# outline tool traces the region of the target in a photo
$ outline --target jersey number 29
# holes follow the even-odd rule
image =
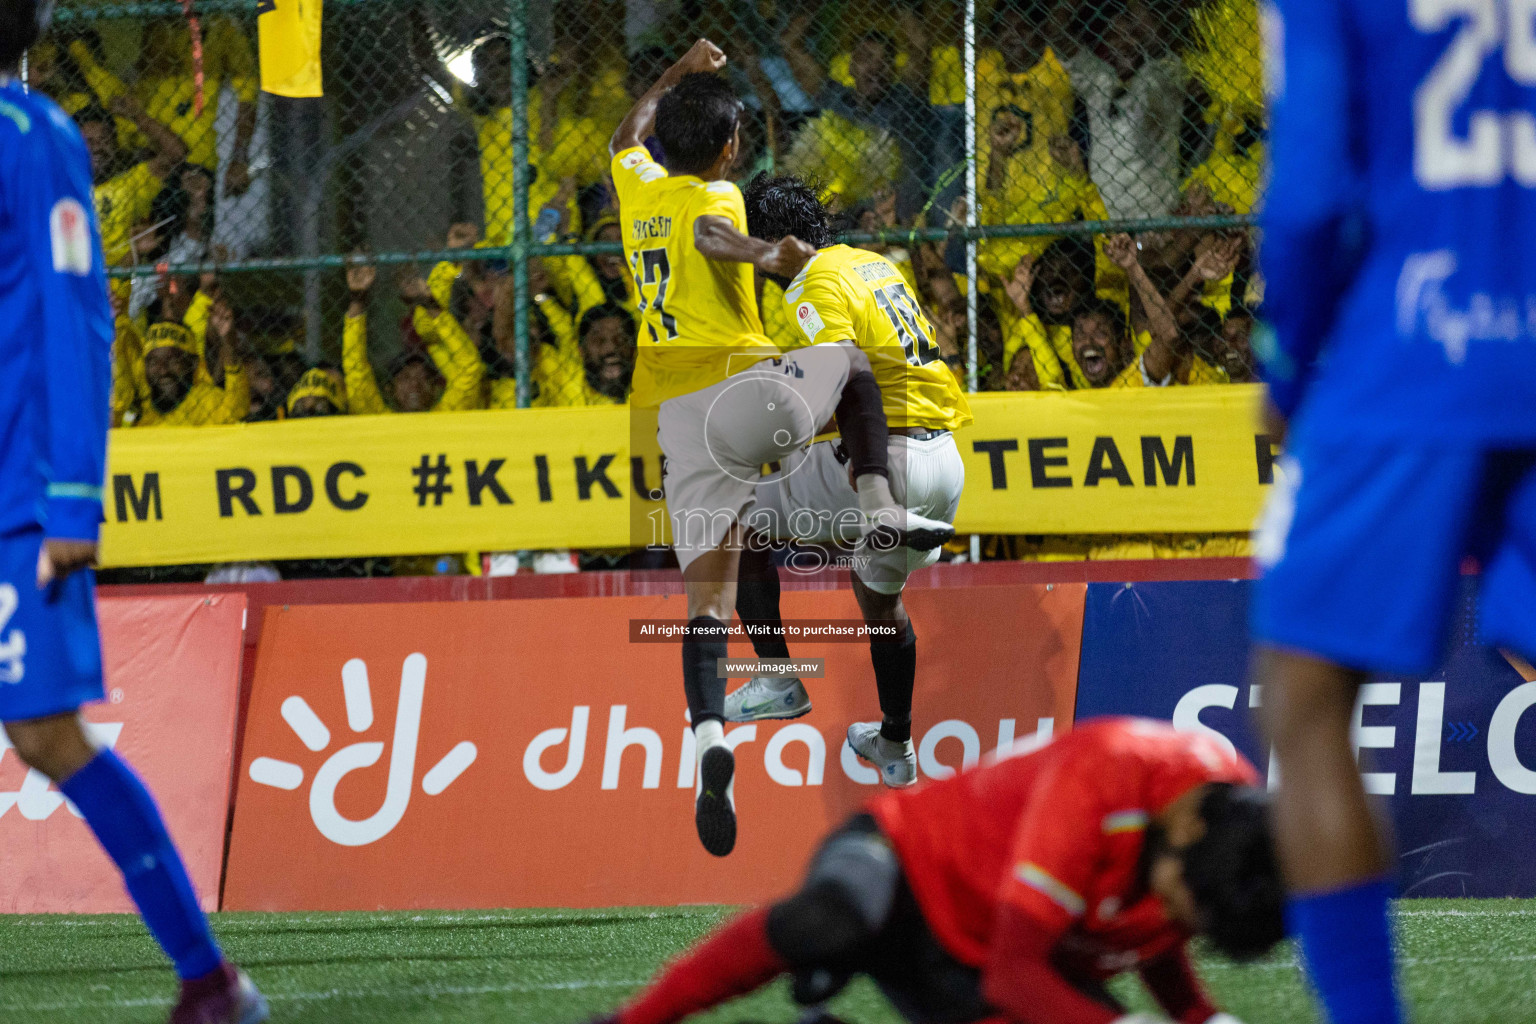
[[[1523,87],[1536,86],[1536,0],[1409,0],[1409,19],[1419,32],[1439,33],[1458,18],[1464,22],[1413,96],[1415,130],[1414,161],[1415,178],[1423,188],[1437,191],[1498,185],[1508,174],[1522,187],[1536,187],[1536,117],[1528,110],[1505,111],[1481,109],[1470,111],[1466,138],[1458,138],[1453,131],[1453,118],[1473,89],[1488,55],[1502,48],[1504,66],[1511,80]]]
[[[643,320],[648,310],[654,311],[658,316],[667,340],[672,340],[679,336],[675,318],[665,310],[664,303],[670,280],[670,264],[667,252],[663,247],[637,251],[638,262],[634,269],[634,277],[638,299],[637,308]],[[651,334],[653,342],[659,343],[661,339],[654,326],[647,322],[647,327]]]

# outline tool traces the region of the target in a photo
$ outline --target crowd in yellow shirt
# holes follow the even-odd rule
[[[1084,5],[1065,0],[982,1],[977,35],[974,139],[964,139],[965,74],[950,3],[924,0],[912,5],[855,4],[859,16],[820,26],[796,5],[754,3],[778,34],[771,42],[731,51],[748,104],[743,162],[806,174],[826,190],[850,230],[884,230],[895,237],[867,247],[887,259],[932,322],[935,344],[963,386],[967,328],[963,246],[901,238],[902,230],[953,224],[967,216],[960,196],[967,141],[975,148],[979,224],[1041,225],[1040,233],[983,240],[977,247],[979,390],[1033,390],[1210,385],[1254,379],[1249,337],[1264,291],[1245,232],[1177,230],[1118,237],[1069,226],[1110,219],[1077,69],[1096,41],[1084,33]],[[326,296],[348,295],[346,315],[265,328],[238,286],[205,278],[112,284],[119,315],[113,422],[127,427],[224,424],[266,418],[617,404],[653,401],[679,382],[654,379],[635,342],[667,328],[645,313],[655,276],[612,253],[532,261],[526,387],[519,389],[510,273],[485,259],[448,260],[379,288],[375,270],[361,263],[324,285]],[[29,82],[53,95],[80,122],[97,167],[95,197],[107,261],[114,266],[158,261],[181,224],[163,227],[167,198],[187,195],[206,175],[218,197],[247,187],[258,82],[251,35],[233,18],[215,14],[202,19],[202,54],[195,67],[186,19],[171,17],[146,22],[131,68],[111,71],[97,44],[82,36],[39,45],[29,57]],[[654,53],[613,44],[614,32],[556,24],[550,49],[531,61],[528,116],[532,214],[538,239],[616,244],[625,235],[618,209],[625,185],[611,171],[605,142],[638,93],[654,78]],[[1252,214],[1258,204],[1266,118],[1248,54],[1250,0],[1213,0],[1193,19],[1192,44],[1182,51],[1148,39],[1142,59],[1175,62],[1198,116],[1190,126],[1199,143],[1179,158],[1174,215]],[[503,35],[476,44],[473,81],[454,84],[451,98],[478,148],[480,222],[450,229],[448,246],[504,246],[514,238],[510,45]],[[772,348],[800,344],[776,284],[742,278],[732,314]],[[219,144],[220,104],[234,103],[235,138]],[[641,147],[633,152],[636,168],[662,157]],[[700,183],[701,212],[717,199]],[[586,31],[610,41],[582,47]]]

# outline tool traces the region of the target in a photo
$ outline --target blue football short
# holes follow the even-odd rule
[[[1458,598],[1462,566],[1469,556],[1481,564],[1479,637],[1530,656],[1536,652],[1536,450],[1451,442],[1311,436],[1296,437],[1282,467],[1257,537],[1256,555],[1263,571],[1252,606],[1252,631],[1259,642],[1308,653],[1354,668],[1414,676],[1426,676],[1439,666]]]
[[[94,573],[83,569],[41,591],[36,586],[37,559],[42,539],[41,530],[29,529],[0,536],[0,721],[18,721],[68,712],[104,697],[101,651],[94,604]]]

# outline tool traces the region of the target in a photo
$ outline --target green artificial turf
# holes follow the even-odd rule
[[[246,966],[273,1003],[273,1020],[325,1024],[414,1022],[574,1024],[613,1007],[669,956],[723,918],[724,908],[689,907],[646,910],[219,915],[215,925],[229,955]],[[155,1022],[165,1019],[174,990],[172,974],[136,918],[123,916],[0,916],[0,1024],[40,1022]],[[1536,952],[1536,901],[1417,900],[1402,904],[1398,917],[1404,973],[1417,1021],[1435,1024],[1505,1024],[1536,1019],[1536,997],[1528,980]],[[1303,1024],[1316,1021],[1288,949],[1259,964],[1241,967],[1207,959],[1203,968],[1220,1002],[1248,1024]],[[781,984],[700,1019],[789,1024],[797,1015]],[[896,1017],[869,984],[859,981],[835,1001],[833,1011],[855,1024],[893,1024]],[[1117,984],[1117,992],[1143,1006],[1133,984]]]

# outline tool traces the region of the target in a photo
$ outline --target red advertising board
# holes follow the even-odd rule
[[[874,772],[844,751],[846,725],[879,717],[867,643],[790,643],[794,656],[825,658],[826,678],[808,682],[816,707],[802,720],[727,727],[738,757],[739,842],[730,858],[714,859],[700,848],[692,824],[693,752],[685,721],[678,645],[630,642],[632,619],[685,619],[680,595],[459,603],[272,607],[266,616],[245,735],[225,888],[226,910],[311,910],[638,905],[762,900],[793,883],[818,838],[878,791]],[[913,728],[924,775],[944,774],[1013,738],[1069,726],[1074,705],[1085,588],[1080,584],[910,590],[907,602],[920,639]],[[850,591],[787,591],[782,602],[786,620],[854,619],[858,613]]]
[[[103,598],[98,601],[108,699],[84,710],[96,742],[115,748],[140,773],[160,804],[169,829],[181,851],[205,909],[217,909],[230,788],[246,600],[242,595],[223,594],[202,596]],[[133,910],[118,873],[84,823],[44,776],[26,769],[0,738],[0,913],[101,913]]]

